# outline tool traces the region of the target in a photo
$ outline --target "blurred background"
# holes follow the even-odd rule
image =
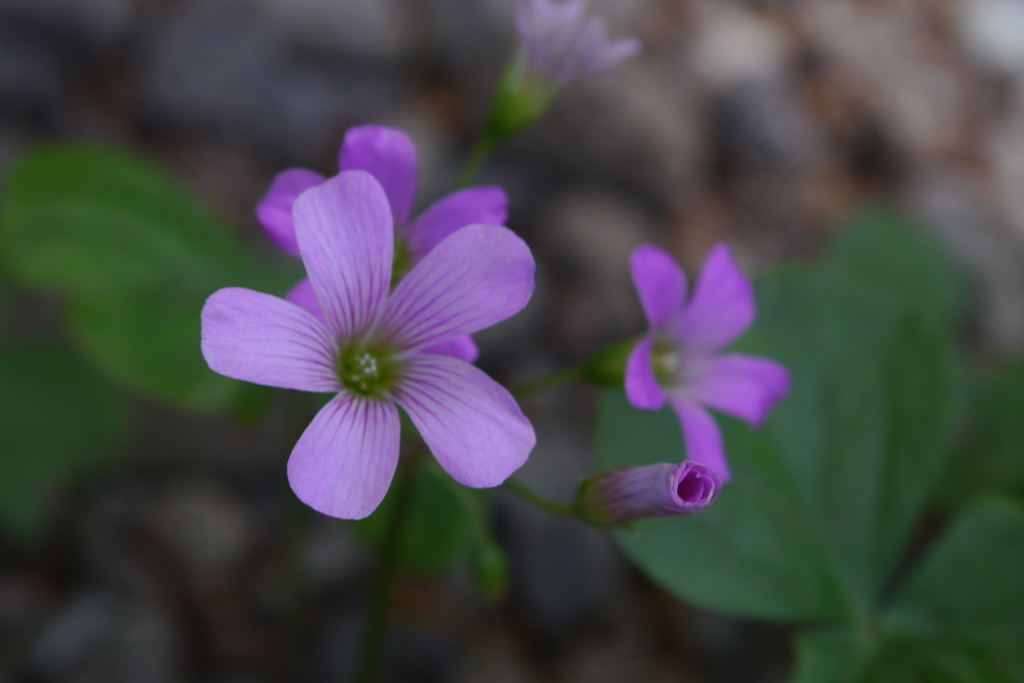
[[[482,367],[506,382],[522,381],[587,357],[602,344],[642,330],[643,318],[630,283],[627,256],[642,241],[666,245],[693,275],[713,243],[728,240],[745,270],[754,275],[786,261],[813,261],[856,209],[882,200],[900,205],[946,245],[974,282],[967,335],[978,358],[1000,358],[1024,347],[1024,0],[591,0],[592,11],[607,16],[613,34],[638,36],[645,50],[613,76],[571,85],[542,122],[497,152],[477,181],[502,186],[510,196],[509,226],[527,239],[539,261],[538,290],[524,313],[478,336]],[[124,409],[131,426],[122,437],[96,441],[95,466],[70,468],[29,491],[9,492],[0,533],[0,682],[248,683],[346,680],[374,563],[357,529],[304,508],[288,490],[283,465],[308,406],[285,392],[254,393],[227,415],[179,409],[90,377],[98,395]],[[415,140],[420,162],[419,206],[447,193],[481,124],[502,67],[514,51],[513,0],[0,0],[0,181],[18,156],[52,140],[96,142],[141,155],[190,190],[279,281],[298,280],[297,267],[265,240],[252,210],[276,172],[294,165],[334,174],[338,146],[347,127],[372,121],[402,128]],[[784,681],[792,667],[786,629],[715,615],[686,605],[650,584],[625,560],[608,534],[536,511],[498,492],[493,522],[511,563],[511,596],[496,606],[482,599],[462,561],[450,575],[408,571],[399,578],[387,666],[390,680],[416,682]],[[567,500],[590,465],[594,391],[570,386],[526,403],[540,443],[519,476],[544,494]],[[21,287],[2,274],[0,338],[6,345],[66,344],[61,298]],[[0,412],[33,418],[63,404],[45,378],[54,365],[29,353],[4,369],[6,379],[42,366],[38,401],[0,386]],[[60,419],[49,423],[54,435],[79,428]]]

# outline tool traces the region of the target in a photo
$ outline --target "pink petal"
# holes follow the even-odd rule
[[[746,330],[754,320],[756,307],[753,290],[749,281],[736,265],[727,244],[721,243],[713,249],[706,260],[693,296],[676,328],[677,333],[685,340],[689,348],[702,351],[716,350],[732,342]]]
[[[724,482],[728,482],[731,478],[723,447],[721,432],[717,424],[708,412],[688,400],[672,400],[671,404],[680,419],[685,442],[688,460],[703,464],[715,471]]]
[[[452,357],[470,363],[474,363],[479,356],[479,349],[470,335],[466,335],[455,338],[449,341],[423,348],[421,352],[426,355],[443,355]]]
[[[398,387],[393,392],[394,400],[406,411],[441,466],[457,481],[467,486],[478,488],[497,486],[525,462],[536,442],[534,430],[509,392],[476,367],[450,357],[415,355],[409,359]]]
[[[347,131],[339,155],[339,167],[340,171],[363,170],[374,176],[384,189],[396,225],[405,225],[409,219],[415,194],[417,179],[417,158],[413,143],[405,133],[393,128],[372,124],[352,128]]]
[[[504,225],[507,215],[507,197],[502,189],[495,187],[474,187],[458,191],[439,200],[424,211],[420,216],[407,226],[398,230],[415,259],[419,260],[445,238],[460,228],[473,224]]]
[[[215,372],[232,378],[270,386],[316,392],[336,392],[340,389],[333,361],[337,352],[334,340],[324,325],[298,306],[270,295],[242,288],[226,288],[216,292],[208,298],[201,312],[201,347],[205,360]]]
[[[391,215],[386,197],[379,183],[365,171],[346,171],[303,193],[295,202],[294,213],[297,237],[304,264],[329,328],[342,341],[364,331],[376,321],[386,299],[390,285],[394,244]]]
[[[638,408],[647,409],[659,409],[664,405],[666,397],[654,374],[651,359],[651,352],[653,344],[653,336],[648,336],[635,347],[628,358],[625,377],[625,389],[627,397],[631,404]]]
[[[296,257],[300,256],[293,223],[292,208],[297,197],[305,190],[323,183],[325,178],[319,174],[305,169],[288,169],[275,176],[266,194],[256,205],[256,214],[267,235],[277,246]]]
[[[686,282],[684,273],[671,256],[663,250],[652,245],[643,245],[635,249],[630,259],[630,264],[633,280],[650,326],[658,327],[681,312],[686,292]]]
[[[790,383],[789,374],[785,367],[769,359],[735,354],[729,354],[712,357],[702,374],[692,379],[690,389],[691,395],[695,400],[745,420],[755,427],[759,427],[776,402],[788,394]]]
[[[525,242],[505,227],[474,225],[462,228],[445,239],[423,258],[398,284],[387,303],[380,327],[389,333],[394,344],[403,349],[414,349],[438,344],[485,328],[509,317],[526,306],[534,288],[535,262]]]
[[[301,307],[322,322],[326,324],[323,312],[318,302],[310,280],[307,278],[303,278],[285,295],[285,299]]]
[[[344,519],[361,519],[373,512],[386,494],[398,463],[400,430],[398,411],[391,401],[373,399],[341,393],[324,406],[306,429],[293,449],[287,465],[289,483],[300,500],[323,514]]]

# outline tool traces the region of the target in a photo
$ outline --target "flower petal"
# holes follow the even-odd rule
[[[423,348],[421,352],[426,355],[443,355],[452,357],[469,363],[473,363],[479,358],[479,349],[470,335],[466,335],[455,338],[449,341]]]
[[[305,190],[323,183],[326,179],[319,174],[305,169],[288,169],[275,176],[266,194],[256,205],[256,214],[267,235],[277,246],[296,257],[301,256],[295,234],[292,211],[293,205],[298,196]]]
[[[352,128],[347,131],[339,155],[339,167],[340,171],[357,170],[367,171],[377,179],[386,193],[396,225],[405,225],[409,220],[417,183],[417,158],[413,143],[404,132],[390,127],[370,124]]]
[[[676,331],[691,349],[702,351],[716,350],[732,342],[746,330],[754,320],[756,308],[753,290],[749,280],[739,269],[733,259],[728,245],[721,243],[712,249],[705,262],[693,296],[683,315],[675,325]]]
[[[721,432],[716,422],[708,412],[689,400],[682,399],[670,400],[671,404],[680,419],[687,452],[687,459],[707,466],[716,472],[723,482],[728,482],[731,478],[723,447]]]
[[[462,228],[445,239],[423,258],[398,284],[387,303],[381,325],[396,346],[402,349],[414,349],[438,344],[485,328],[509,317],[525,307],[534,289],[535,264],[529,249],[524,242],[507,228],[496,226],[473,225]]]
[[[390,401],[366,398],[342,392],[324,406],[306,429],[293,449],[287,465],[289,483],[300,500],[321,513],[344,519],[361,519],[373,512],[384,497],[395,472],[399,455],[400,422],[397,409]]]
[[[285,294],[285,299],[301,307],[322,322],[326,324],[323,312],[318,302],[310,280],[308,278],[304,278]]]
[[[337,352],[334,340],[324,325],[298,306],[270,295],[242,288],[226,288],[216,292],[208,298],[201,312],[201,347],[205,360],[215,372],[232,378],[270,386],[316,392],[339,391],[339,385],[333,359]]]
[[[536,442],[534,430],[509,392],[476,367],[450,357],[417,355],[408,359],[401,381],[393,392],[394,400],[406,411],[441,466],[457,481],[467,486],[478,488],[497,486],[526,461]]]
[[[665,404],[666,397],[654,374],[651,358],[651,352],[653,344],[653,336],[648,336],[635,347],[628,358],[624,384],[627,397],[631,404],[638,408],[647,409],[659,409]]]
[[[457,191],[437,201],[423,212],[411,224],[398,230],[414,258],[418,261],[445,238],[460,228],[473,224],[504,225],[507,217],[507,198],[504,191],[497,187],[474,187]]]
[[[790,379],[787,369],[778,363],[769,359],[738,354],[728,354],[711,357],[705,371],[691,380],[690,393],[695,400],[745,420],[755,427],[759,427],[776,402],[789,393]]]
[[[630,257],[630,264],[633,280],[650,326],[658,327],[682,311],[686,293],[686,279],[682,270],[668,253],[654,245],[645,244],[637,248]]]
[[[391,214],[384,192],[374,177],[363,171],[344,172],[303,193],[295,202],[294,211],[297,238],[305,267],[328,326],[338,339],[343,341],[364,330],[375,322],[387,297],[390,284],[394,244]]]

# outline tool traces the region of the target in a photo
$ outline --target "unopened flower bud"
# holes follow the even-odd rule
[[[721,478],[709,467],[691,460],[678,464],[664,463],[640,467],[617,467],[601,471],[581,483],[577,493],[576,506],[578,514],[591,525],[608,527],[626,525],[639,519],[658,516],[691,514],[714,502],[722,486]]]

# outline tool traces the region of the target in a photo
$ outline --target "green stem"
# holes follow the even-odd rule
[[[396,489],[394,506],[388,519],[371,590],[369,606],[356,661],[353,680],[359,683],[375,683],[378,679],[379,667],[391,604],[392,584],[397,567],[403,529],[410,505],[414,474],[419,460],[419,452],[411,456],[407,467],[400,469],[393,485]]]
[[[481,166],[486,159],[493,150],[496,143],[495,137],[486,130],[477,139],[469,156],[458,177],[456,185],[459,188],[467,187],[475,177]]]
[[[583,377],[583,366],[576,366],[557,371],[552,373],[519,385],[510,389],[510,393],[517,399],[525,398],[532,395],[553,387],[570,382],[581,380]]]
[[[517,480],[509,478],[504,482],[503,487],[538,508],[553,514],[572,517],[577,517],[574,505],[562,503],[545,498]]]

